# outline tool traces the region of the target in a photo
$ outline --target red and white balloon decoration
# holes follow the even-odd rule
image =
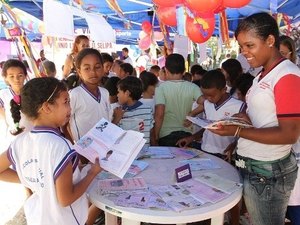
[[[235,8],[240,8],[244,6],[245,6],[251,2],[251,0],[223,0],[223,5],[224,7]]]
[[[199,18],[201,17],[196,18],[192,18],[188,16],[186,19],[186,32],[188,36],[193,42],[198,43],[202,43],[207,41],[212,35],[214,31],[215,27],[215,20],[214,16],[210,18]]]
[[[176,8],[175,6],[169,7],[163,7],[159,6],[156,12],[159,18],[163,24],[170,26],[176,26],[177,24],[176,12]]]
[[[177,26],[177,21],[179,21],[176,14],[176,7],[185,7],[186,11],[188,11],[186,18],[185,25],[186,32],[189,38],[194,42],[198,43],[202,43],[206,41],[210,38],[214,31],[215,27],[215,14],[226,16],[225,9],[228,8],[239,8],[249,4],[252,0],[153,0],[153,2],[157,7],[156,12],[158,16],[161,23],[168,26]],[[150,27],[149,24],[144,24],[143,22],[142,29],[145,33],[149,34]],[[226,33],[224,29],[228,29],[227,26],[220,26],[221,32]],[[145,42],[149,43],[149,41],[145,39]]]

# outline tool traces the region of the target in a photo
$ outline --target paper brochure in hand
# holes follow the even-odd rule
[[[219,126],[223,126],[234,125],[239,126],[243,128],[253,127],[249,122],[241,118],[235,117],[230,117],[215,121],[202,118],[198,117],[194,117],[186,116],[186,120],[187,119],[193,123],[201,127],[211,129],[218,129]]]
[[[144,134],[134,131],[130,130],[126,131],[117,126],[102,118],[87,134],[80,138],[78,142],[74,145],[74,149],[80,154],[85,157],[93,163],[98,156],[100,163],[101,167],[106,170],[120,178],[123,178],[127,171],[138,154],[144,145],[146,141],[143,137]]]

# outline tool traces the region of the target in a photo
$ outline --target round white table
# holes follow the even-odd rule
[[[180,212],[137,208],[123,207],[117,206],[111,201],[98,194],[95,187],[96,182],[94,182],[89,189],[88,194],[91,202],[104,211],[106,216],[105,225],[117,225],[117,217],[122,217],[122,225],[140,225],[141,222],[157,223],[164,224],[175,224],[182,225],[187,223],[211,219],[211,225],[223,225],[224,218],[224,214],[239,202],[242,196],[242,188],[234,192],[226,198],[216,203],[207,203],[197,208]],[[147,169],[136,175],[144,178],[147,184],[160,185],[167,185],[176,183],[175,178],[175,168],[177,168],[181,165],[180,162],[183,158],[179,156],[172,159],[143,159],[149,163]],[[232,165],[217,157],[204,153],[199,157],[209,158],[214,162],[218,164],[221,168],[217,169],[197,171],[192,171],[192,175],[194,178],[198,175],[210,172],[214,173],[222,177],[236,182],[240,182],[240,177],[238,172]]]

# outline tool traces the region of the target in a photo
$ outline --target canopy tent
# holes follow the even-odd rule
[[[101,13],[107,21],[117,32],[117,43],[136,43],[140,29],[141,31],[141,25],[143,21],[149,21],[154,24],[154,29],[159,29],[159,27],[155,14],[152,0],[111,0],[112,3],[117,2],[119,6],[119,11],[112,10],[109,5],[107,0],[61,0],[62,3],[75,6],[89,12]],[[247,6],[237,9],[226,9],[229,31],[234,32],[239,20],[254,13],[264,11],[264,12],[279,13],[283,13],[289,16],[287,23],[294,23],[300,20],[300,0],[252,0]],[[25,11],[43,21],[43,0],[5,0],[10,6],[18,8]],[[75,27],[86,27],[86,21],[79,19],[75,19]],[[217,19],[215,34],[218,34],[219,25]],[[172,31],[176,32],[176,27],[170,27]]]

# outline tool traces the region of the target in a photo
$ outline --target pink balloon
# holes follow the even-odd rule
[[[148,21],[144,21],[143,23],[142,21],[142,26],[141,26],[143,31],[148,34],[151,33],[152,29],[152,26],[150,22]]]
[[[218,8],[222,3],[222,0],[185,0],[186,5],[187,5],[190,10],[197,13],[200,12],[212,12]]]
[[[178,5],[183,4],[183,1],[185,0],[153,0],[153,3],[159,6],[168,7],[170,7]]]
[[[156,31],[154,32],[153,33],[153,39],[156,41],[162,41],[164,38],[164,36],[162,32]]]
[[[145,33],[144,31],[140,31],[139,34],[139,39],[143,39],[145,37],[149,35],[150,34]]]
[[[176,7],[174,6],[172,7],[158,7],[157,12],[157,14],[163,24],[170,26],[175,26],[177,25],[176,12]]]
[[[207,41],[212,35],[214,31],[215,27],[215,19],[214,17],[208,18],[197,18],[197,21],[193,20],[195,19],[188,16],[186,19],[186,31],[188,36],[193,42],[198,43],[203,43]]]
[[[139,40],[138,43],[139,48],[142,50],[146,50],[150,47],[151,43],[151,38],[149,34],[148,36],[144,37],[144,38]]]
[[[247,5],[252,1],[250,0],[223,0],[223,6],[225,7],[236,8],[240,8]]]

